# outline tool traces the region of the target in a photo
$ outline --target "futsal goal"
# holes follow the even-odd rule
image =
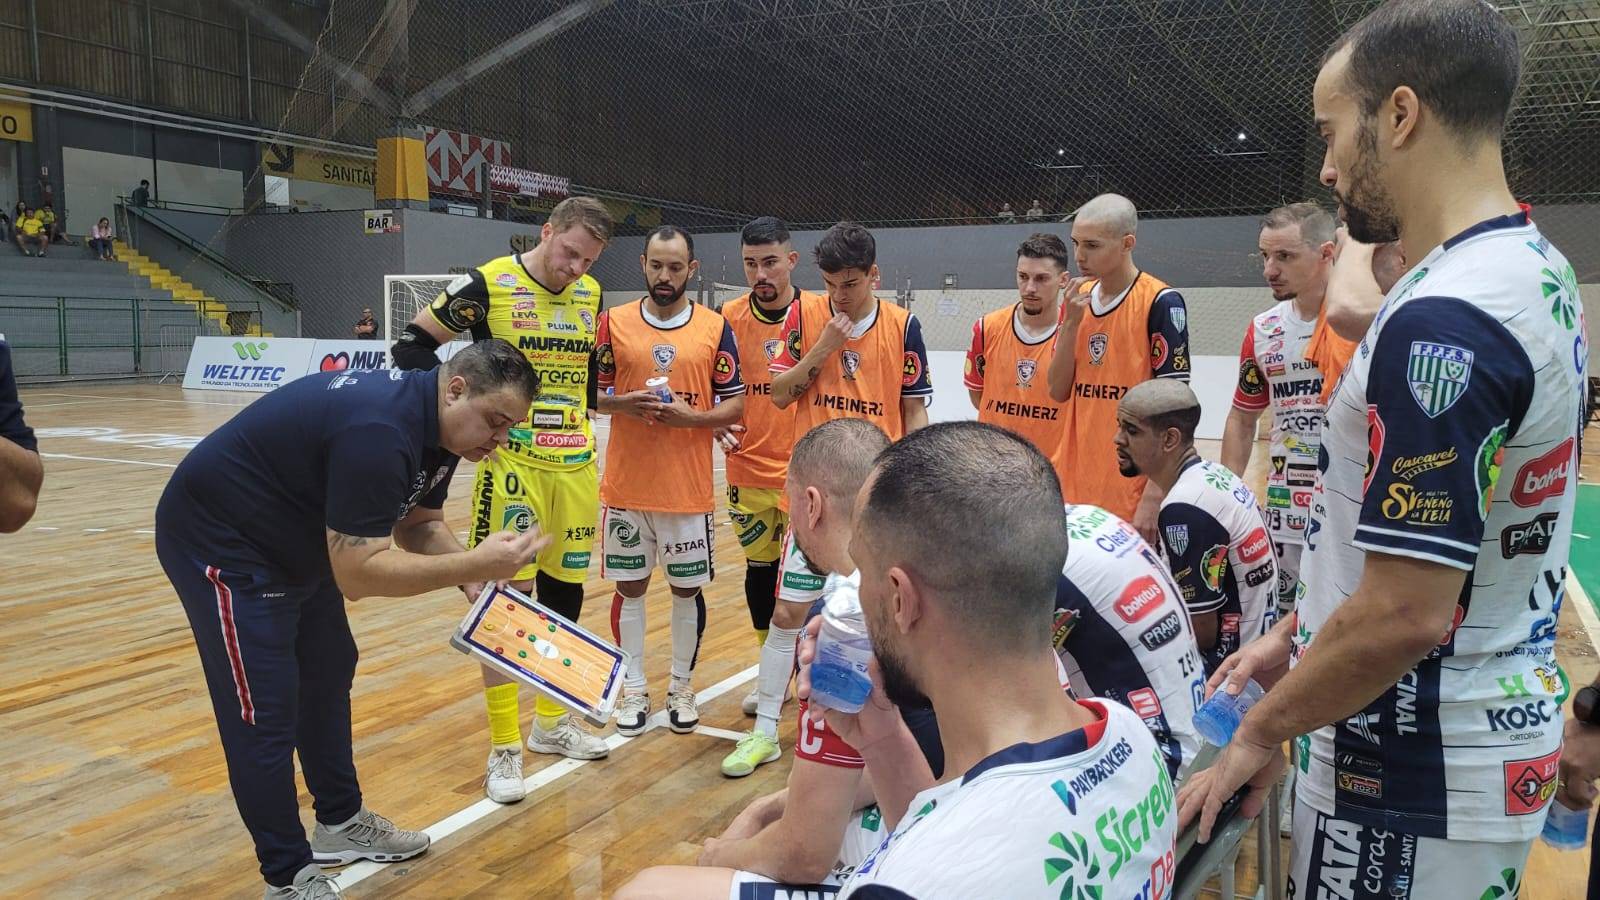
[[[429,305],[442,293],[450,282],[461,276],[452,274],[426,275],[384,275],[383,324],[383,339],[386,346],[391,346],[404,329],[420,310]],[[470,333],[465,331],[456,336],[455,340],[463,343],[471,341]],[[448,357],[450,353],[442,353],[441,356]]]

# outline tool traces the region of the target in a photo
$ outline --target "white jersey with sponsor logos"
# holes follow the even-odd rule
[[[1482,222],[1430,252],[1391,290],[1330,401],[1304,567],[1305,594],[1299,605],[1296,656],[1316,652],[1318,632],[1360,582],[1368,552],[1408,557],[1462,570],[1467,576],[1452,625],[1432,652],[1360,713],[1314,732],[1299,796],[1326,815],[1428,837],[1476,841],[1526,841],[1538,834],[1554,787],[1562,727],[1553,649],[1570,543],[1587,344],[1574,270],[1523,213]],[[1387,598],[1403,616],[1410,597]]]
[[[1176,813],[1173,788],[1165,763],[1148,730],[1136,715],[1116,703],[1078,701],[1100,719],[1094,725],[1036,744],[1018,744],[986,758],[962,776],[918,793],[892,833],[857,868],[838,896],[844,898],[870,884],[891,887],[919,900],[1005,896],[1017,900],[1071,897],[1162,897],[1171,891],[1175,874]]]
[[[1317,324],[1297,317],[1293,299],[1278,304],[1254,318],[1248,328],[1241,350],[1239,379],[1233,403],[1238,408],[1255,411],[1270,410],[1271,420],[1268,475],[1264,511],[1270,535],[1279,543],[1302,544],[1308,520],[1311,495],[1315,482],[1324,408],[1321,400],[1322,374],[1315,364],[1305,359],[1305,351]]]
[[[1203,665],[1178,588],[1157,555],[1129,524],[1099,507],[1069,504],[1066,508],[1069,549],[1057,595],[1053,640],[1075,696],[1108,698],[1131,708],[1149,727],[1169,764],[1169,774],[1179,781],[1199,750],[1200,740],[1193,726],[1194,711],[1203,700]]]
[[[1175,581],[1191,614],[1218,614],[1216,644],[1202,651],[1208,673],[1240,646],[1262,633],[1271,623],[1271,615],[1276,610],[1277,572],[1273,549],[1260,508],[1252,491],[1233,473],[1222,465],[1194,457],[1184,467],[1163,501],[1158,517],[1160,537]]]

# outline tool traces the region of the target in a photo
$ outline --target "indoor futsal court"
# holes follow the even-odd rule
[[[183,392],[175,387],[102,385],[24,389],[29,421],[41,431],[49,475],[38,515],[23,533],[7,537],[7,597],[0,609],[8,673],[0,700],[0,745],[15,775],[3,815],[10,853],[0,884],[12,896],[163,895],[179,880],[208,896],[245,896],[259,885],[249,844],[237,822],[189,630],[153,555],[152,506],[184,450],[252,398]],[[428,829],[437,841],[425,856],[398,864],[357,863],[340,877],[353,897],[521,896],[602,898],[647,864],[692,864],[702,840],[716,835],[752,798],[781,787],[788,771],[775,764],[737,781],[722,777],[716,764],[748,722],[738,705],[754,679],[738,547],[725,516],[718,516],[715,555],[718,578],[707,592],[708,624],[698,669],[702,724],[694,735],[672,734],[657,720],[638,738],[622,739],[606,729],[613,755],[593,763],[529,755],[527,801],[502,807],[482,797],[482,692],[474,666],[447,643],[468,606],[459,591],[353,603],[348,611],[363,654],[353,690],[355,745],[365,791],[392,816]],[[1575,590],[1560,620],[1557,657],[1575,684],[1597,672],[1595,609]],[[1536,844],[1523,897],[1558,900],[1581,896],[1584,870]],[[651,683],[666,679],[668,617],[654,615],[647,635]],[[582,625],[605,636],[609,586],[590,582]],[[452,526],[467,528],[465,471],[445,509]],[[1579,581],[1600,584],[1600,553],[1574,552]],[[1254,891],[1252,838],[1246,836],[1237,890]],[[792,747],[794,717],[785,717],[779,738]],[[1592,452],[1584,458],[1587,477],[1600,476]],[[665,605],[665,586],[655,585],[650,600]],[[79,735],[69,753],[60,745],[66,732]],[[301,796],[309,829],[309,796]]]
[[[612,898],[623,900],[1600,900],[1599,804],[1572,809],[1600,779],[1600,371],[1586,311],[1600,312],[1600,0],[0,0],[0,898]],[[824,698],[869,697],[866,712],[800,718],[808,652]],[[1206,687],[1231,670],[1242,698]]]

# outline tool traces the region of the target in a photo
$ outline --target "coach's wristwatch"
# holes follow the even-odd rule
[[[1600,686],[1590,685],[1579,689],[1574,696],[1573,707],[1575,717],[1580,721],[1589,725],[1600,726]]]

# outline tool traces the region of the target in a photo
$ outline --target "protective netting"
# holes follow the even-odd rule
[[[738,3],[650,0],[567,4],[496,0],[338,0],[297,10],[307,33],[322,34],[316,55],[293,73],[302,85],[284,103],[287,129],[367,146],[391,117],[338,73],[347,61],[419,123],[505,142],[511,166],[562,177],[635,205],[641,227],[662,210],[693,225],[737,222],[747,214],[774,212],[796,223],[829,223],[848,216],[870,223],[993,220],[1007,203],[1018,218],[1057,220],[1097,192],[1127,193],[1147,215],[1253,214],[1288,200],[1327,196],[1315,181],[1322,146],[1311,125],[1310,87],[1324,49],[1376,3],[1185,0],[926,2],[867,0]],[[1600,110],[1600,2],[1498,2],[1523,39],[1523,86],[1506,136],[1513,187],[1535,205],[1600,198]],[[439,82],[475,62],[483,70],[453,90]],[[497,54],[526,45],[506,62],[490,67]]]
[[[1324,50],[1377,0],[795,0],[234,0],[64,0],[46,4],[0,3],[0,78],[259,128],[240,210],[185,209],[185,183],[162,169],[158,215],[200,247],[171,250],[162,261],[190,281],[232,286],[270,331],[345,337],[361,304],[378,304],[378,273],[449,271],[505,252],[504,239],[452,242],[448,252],[418,253],[451,231],[450,224],[390,234],[361,215],[374,206],[375,143],[398,124],[426,128],[431,210],[520,222],[530,236],[562,195],[584,193],[605,199],[626,236],[666,221],[702,232],[735,229],[754,215],[778,214],[798,230],[852,218],[876,227],[1011,222],[1062,231],[1061,219],[1090,197],[1111,190],[1131,197],[1147,220],[1256,215],[1284,202],[1330,199],[1316,177],[1324,146],[1311,125],[1311,86]],[[1522,81],[1505,139],[1512,189],[1539,212],[1579,208],[1593,223],[1600,183],[1600,0],[1496,0],[1522,41]],[[925,323],[950,310],[941,343],[958,344],[973,296],[943,297],[937,286],[949,268],[901,256],[884,262],[884,295],[912,290]],[[1193,236],[1169,245],[1161,273],[1175,284],[1258,286],[1247,265]],[[699,293],[712,306],[743,291],[739,259],[705,254]],[[244,280],[293,283],[294,311],[239,286]],[[1600,251],[1563,243],[1588,282]],[[633,289],[632,274],[605,272],[608,292]],[[1004,288],[1005,275],[980,284],[963,272],[962,288]],[[486,199],[478,164],[499,165]],[[1224,251],[1253,256],[1253,232]],[[370,235],[352,258],[347,236]],[[220,274],[216,256],[239,271]]]

